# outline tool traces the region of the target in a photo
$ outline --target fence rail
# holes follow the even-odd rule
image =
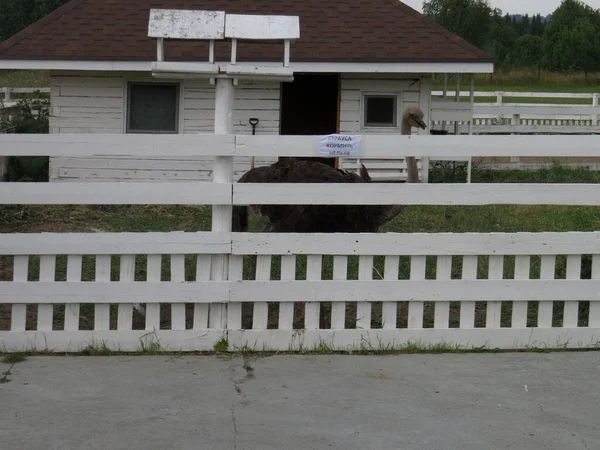
[[[458,205],[507,204],[600,205],[600,186],[583,184],[472,184],[468,185],[328,184],[277,185],[231,183],[228,175],[234,155],[317,156],[317,136],[53,136],[1,135],[0,155],[97,154],[178,154],[215,155],[216,183],[1,183],[0,204],[53,204],[62,203],[213,204],[213,232],[183,233],[45,233],[0,235],[0,314],[0,339],[2,350],[44,349],[73,352],[93,343],[130,351],[153,346],[173,350],[209,350],[222,340],[230,349],[295,350],[327,347],[336,350],[387,349],[410,344],[513,348],[537,347],[568,348],[597,347],[600,343],[600,233],[468,233],[294,234],[230,233],[227,222],[233,204],[451,204]],[[370,157],[401,158],[411,155],[451,159],[456,156],[598,156],[598,136],[557,137],[523,136],[383,136],[364,136],[364,152]]]
[[[473,94],[475,103],[471,104],[456,100],[456,91],[447,92],[447,98],[443,99],[443,91],[433,91],[434,98],[432,114],[434,118],[433,123],[435,127],[444,126],[444,121],[457,123],[456,132],[463,134],[471,133],[480,134],[501,134],[505,133],[526,134],[600,134],[599,112],[599,93],[571,93],[480,91]],[[552,99],[590,99],[588,105],[556,103],[522,103],[523,98],[551,100]],[[480,102],[476,99],[496,97],[495,103]],[[470,98],[471,92],[461,91],[458,98]],[[469,105],[468,117],[465,116],[464,105]],[[511,100],[519,98],[518,102]]]

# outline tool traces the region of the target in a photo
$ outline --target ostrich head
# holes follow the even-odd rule
[[[416,128],[427,129],[427,126],[424,121],[424,114],[422,110],[414,106],[410,106],[406,108],[402,119],[412,127],[418,127]]]

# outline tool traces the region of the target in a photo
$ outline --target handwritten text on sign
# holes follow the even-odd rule
[[[320,155],[332,157],[362,157],[362,145],[361,135],[347,135],[331,134],[329,135],[319,136],[318,152]]]

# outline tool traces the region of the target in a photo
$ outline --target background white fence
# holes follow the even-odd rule
[[[464,100],[470,99],[470,91],[461,91],[458,96],[464,101],[456,101],[456,91],[448,91],[446,99],[442,99],[443,91],[433,91],[432,108],[433,126],[437,129],[443,128],[443,122],[458,122],[458,132],[465,134],[469,132],[469,121],[472,121],[471,133],[498,134],[514,133],[519,134],[591,134],[600,133],[600,125],[598,121],[600,110],[598,106],[599,93],[564,93],[483,91],[473,92],[474,104]],[[571,99],[580,101],[576,103],[540,103],[539,98],[545,101]],[[495,98],[495,102],[478,102],[482,98]],[[454,133],[454,127],[451,123],[450,130]],[[586,104],[581,104],[581,100],[586,100]],[[529,102],[523,100],[533,99]]]
[[[7,350],[27,349],[78,350],[93,342],[124,351],[153,346],[174,350],[206,350],[225,339],[229,349],[284,350],[321,348],[342,349],[389,349],[409,344],[512,348],[539,347],[597,347],[600,339],[600,233],[282,234],[213,232],[189,233],[180,231],[168,233],[0,234],[0,259],[12,274],[11,280],[0,282],[0,303],[11,308],[10,328],[0,331],[0,344]],[[225,218],[235,204],[409,204],[456,205],[523,204],[600,205],[600,186],[583,184],[469,184],[273,185],[224,183],[6,183],[0,184],[0,204],[214,204]],[[232,156],[316,156],[317,136],[118,135],[4,135],[0,137],[0,155],[108,155],[126,152],[131,155],[196,154],[220,156],[214,164],[227,165]],[[410,155],[432,157],[542,155],[555,156],[591,156],[599,153],[597,136],[402,136],[363,136],[366,157],[403,158]],[[133,308],[134,304],[145,306],[145,316]]]

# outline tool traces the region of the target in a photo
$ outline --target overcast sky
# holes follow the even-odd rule
[[[552,13],[560,4],[562,0],[488,0],[490,5],[495,8],[500,8],[504,13],[519,14],[535,14],[539,13],[545,16],[546,15]],[[400,0],[418,11],[422,12],[422,8],[423,0]],[[588,5],[596,9],[600,8],[600,0],[584,0]]]

